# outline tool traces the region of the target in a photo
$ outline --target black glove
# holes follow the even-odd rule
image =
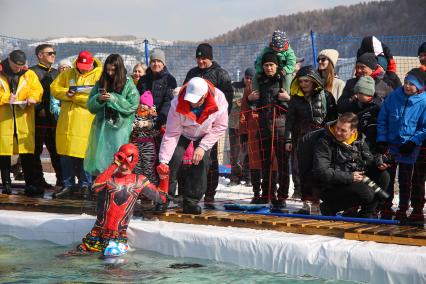
[[[380,141],[382,142],[377,142],[376,145],[376,149],[377,153],[381,154],[385,154],[387,152],[388,148],[388,143],[384,141]]]
[[[407,141],[398,148],[400,153],[403,154],[411,154],[416,146],[416,144],[412,141]]]

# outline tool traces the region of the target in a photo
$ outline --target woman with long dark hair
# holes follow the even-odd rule
[[[139,94],[134,84],[132,79],[126,76],[126,71],[122,57],[117,54],[111,54],[106,59],[100,79],[92,90],[87,105],[90,112],[96,115],[92,125],[86,157],[84,164],[84,169],[96,177],[110,165],[113,159],[113,154],[118,150],[120,146],[129,142],[129,136],[131,132],[135,113],[137,109],[139,101]]]
[[[336,101],[341,95],[345,86],[344,81],[338,78],[335,71],[335,67],[338,59],[339,54],[337,50],[331,49],[323,49],[319,54],[317,59],[318,65],[318,72],[322,78],[323,82],[324,89],[332,94]]]

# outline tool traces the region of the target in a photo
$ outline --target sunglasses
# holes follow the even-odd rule
[[[252,77],[248,76],[243,77],[247,80],[252,80]]]
[[[322,58],[318,58],[317,60],[318,64],[320,62],[324,62],[328,60],[328,59],[324,57]]]
[[[44,53],[50,55],[48,56],[56,55],[56,51],[52,51],[50,52],[42,52]]]

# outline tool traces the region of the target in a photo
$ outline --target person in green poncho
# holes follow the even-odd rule
[[[129,142],[129,136],[131,132],[135,113],[138,107],[139,101],[139,94],[131,78],[126,78],[126,71],[122,57],[117,54],[112,54],[107,57],[100,79],[91,91],[87,106],[90,112],[96,115],[93,122],[89,139],[89,143],[84,162],[84,169],[96,177],[101,173],[113,162],[112,158],[114,153],[118,150],[120,146]]]

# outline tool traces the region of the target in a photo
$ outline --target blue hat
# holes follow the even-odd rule
[[[414,68],[408,72],[404,80],[409,82],[416,86],[416,87],[418,91],[423,91],[425,87],[426,76],[426,72],[424,72],[418,68]]]

